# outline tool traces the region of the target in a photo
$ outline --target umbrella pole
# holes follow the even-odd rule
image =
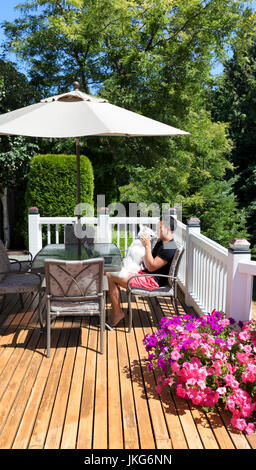
[[[81,186],[80,177],[80,140],[77,136],[76,141],[76,159],[77,179],[77,203],[78,207],[77,222],[79,226],[81,223],[81,208],[80,210],[81,195],[80,184]],[[82,239],[78,238],[78,259],[81,259],[81,240]]]

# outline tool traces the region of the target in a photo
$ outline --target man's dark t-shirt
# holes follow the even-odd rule
[[[177,246],[174,240],[173,239],[164,243],[162,240],[158,240],[154,247],[152,251],[152,254],[153,258],[157,257],[157,256],[161,258],[166,261],[167,261],[167,264],[155,271],[151,271],[150,274],[154,275],[155,279],[159,285],[160,286],[166,285],[168,283],[168,279],[160,276],[157,276],[157,274],[161,274],[168,275],[169,273],[171,263],[174,255],[177,248]],[[147,273],[149,273],[150,272],[145,268],[142,270]]]

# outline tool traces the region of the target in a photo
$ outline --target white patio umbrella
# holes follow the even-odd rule
[[[78,82],[74,82],[74,91],[44,99],[40,102],[23,108],[0,115],[0,134],[20,135],[33,137],[56,138],[61,138],[76,137],[77,171],[77,203],[79,208],[80,200],[80,144],[79,137],[84,136],[124,136],[128,137],[137,136],[162,136],[189,135],[189,133],[122,108],[111,104],[105,99],[97,98],[84,93],[80,91]]]

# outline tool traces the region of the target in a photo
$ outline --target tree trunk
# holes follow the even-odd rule
[[[7,198],[8,192],[7,188],[4,188],[4,190],[2,194],[0,195],[3,207],[3,223],[4,239],[4,243],[7,249],[8,248],[10,247],[10,228],[8,210],[8,203]]]

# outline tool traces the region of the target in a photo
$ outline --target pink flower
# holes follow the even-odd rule
[[[230,394],[227,398],[227,399],[226,403],[229,410],[233,412],[234,412],[235,408],[235,401]]]
[[[237,352],[236,357],[238,360],[240,364],[246,363],[248,359],[247,360],[247,356],[246,353],[241,353]]]
[[[241,415],[246,418],[246,417],[248,418],[253,413],[254,407],[254,406],[249,403],[245,404],[241,407]]]
[[[215,369],[217,375],[221,375],[221,369],[222,363],[221,361],[217,361],[217,360],[212,363],[212,364]]]
[[[255,373],[254,375],[252,372],[246,372],[248,373],[243,372],[242,375],[242,380],[244,383],[248,381],[249,382],[253,383],[256,379]]]
[[[227,346],[231,348],[236,342],[236,339],[233,337],[229,337],[227,340]]]
[[[250,335],[247,331],[243,331],[239,333],[238,336],[239,340],[244,341],[246,341],[250,339]]]
[[[246,426],[245,430],[248,435],[253,433],[255,430],[255,425],[252,423],[248,423],[247,428]]]
[[[178,397],[185,398],[186,396],[186,391],[182,386],[181,384],[178,384],[176,388],[176,393]]]
[[[230,421],[232,425],[233,426],[237,429],[241,430],[239,431],[244,431],[246,427],[246,423],[245,419],[235,418],[231,418],[231,421]]]
[[[198,383],[198,385],[201,389],[205,389],[206,388],[205,381],[206,380],[198,380],[197,385]]]
[[[251,346],[249,345],[244,345],[243,348],[246,353],[246,354],[250,354],[252,350]]]
[[[224,395],[226,392],[227,391],[226,387],[219,387],[217,390],[217,391],[219,394],[220,395]]]
[[[224,376],[225,382],[226,380],[227,385],[233,389],[239,388],[239,384],[238,382],[232,374],[227,374]]]
[[[196,385],[197,381],[196,379],[192,377],[193,378],[189,378],[186,383],[189,385]]]
[[[181,358],[181,354],[177,351],[173,351],[171,354],[171,359],[175,361],[179,361],[177,360]]]
[[[219,351],[215,353],[215,358],[217,359],[221,359],[219,360],[224,361],[226,358],[225,353],[220,351]]]
[[[199,358],[194,356],[191,358],[191,363],[194,364],[198,364],[196,365],[201,366],[201,362]]]
[[[180,365],[176,362],[172,364],[171,367],[173,373],[178,375],[180,371]]]
[[[159,395],[160,394],[162,390],[162,387],[159,383],[156,387],[156,391]]]
[[[230,323],[229,319],[222,319],[219,323],[223,328],[224,326],[224,328],[230,324]]]

